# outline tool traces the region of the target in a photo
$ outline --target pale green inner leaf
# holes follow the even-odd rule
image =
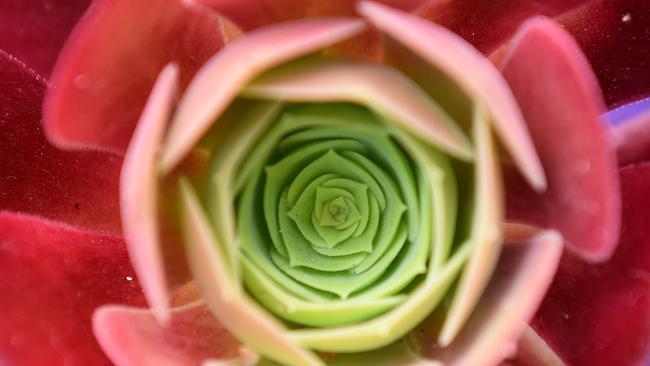
[[[207,186],[206,203],[217,231],[223,230],[222,213],[236,211],[234,235],[244,284],[249,293],[268,310],[290,323],[308,328],[294,330],[292,336],[299,344],[319,350],[344,352],[375,349],[398,339],[434,308],[452,283],[465,260],[467,250],[462,250],[449,259],[454,238],[457,197],[455,172],[445,156],[367,109],[349,104],[299,104],[285,106],[264,121],[243,118],[232,124],[222,138],[237,148],[226,163],[215,151],[211,168],[212,182]],[[346,331],[347,327],[359,328],[362,332]]]

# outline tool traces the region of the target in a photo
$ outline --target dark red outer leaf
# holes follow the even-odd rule
[[[444,1],[432,0],[415,11],[417,15],[447,27],[458,34],[472,44],[483,53],[489,54],[506,42],[512,37],[523,21],[535,15],[557,16],[589,0],[548,0],[544,1],[526,0],[466,0]]]
[[[152,86],[161,69],[170,61],[178,62],[181,70],[181,84],[185,86],[200,66],[222,46],[221,22],[219,17],[206,9],[191,5],[186,5],[179,0],[96,0],[74,30],[64,48],[52,74],[53,87],[48,93],[45,103],[45,126],[48,137],[58,145],[68,148],[81,146],[98,148],[123,153]]]
[[[72,28],[90,3],[90,0],[2,0],[0,6],[0,49],[14,55],[23,61],[43,77],[48,77],[63,44]]]
[[[574,36],[592,65],[605,96],[606,103],[610,108],[618,106],[650,95],[650,25],[650,5],[647,0],[602,0],[593,2],[563,16],[559,20],[565,29]]]
[[[503,74],[520,106],[547,176],[548,188],[544,194],[536,194],[511,171],[506,173],[507,215],[509,219],[559,230],[572,249],[592,260],[605,260],[615,248],[619,233],[620,203],[616,159],[606,126],[599,117],[605,110],[595,79],[584,57],[573,40],[554,21],[543,18],[534,18],[524,24],[516,37],[511,50],[502,69]]]
[[[650,8],[646,0],[497,0],[491,1],[473,0],[440,1],[434,0],[416,11],[418,15],[441,24],[453,30],[486,54],[490,54],[510,39],[520,24],[528,18],[537,15],[556,17],[566,30],[574,36],[585,53],[594,70],[605,96],[606,103],[610,108],[624,104],[650,95],[650,40]]]
[[[114,236],[82,231],[36,218],[0,212],[0,266],[2,273],[0,280],[0,292],[3,296],[0,305],[0,353],[3,364],[15,366],[47,365],[51,366],[64,365],[69,366],[110,365],[109,361],[99,347],[93,335],[91,325],[91,315],[98,306],[107,303],[125,303],[140,307],[144,302],[140,287],[135,280],[123,240]]]
[[[650,194],[647,187],[650,180],[650,162],[624,168],[620,171],[623,202],[621,238],[617,250],[608,262],[596,265],[584,261],[569,252],[565,252],[554,282],[532,324],[537,331],[570,366],[647,365],[650,359]]]
[[[0,210],[19,212],[46,217],[50,219],[97,230],[120,232],[118,181],[121,158],[112,154],[93,152],[66,152],[56,149],[47,142],[41,128],[41,104],[46,85],[44,81],[18,60],[0,50]]]

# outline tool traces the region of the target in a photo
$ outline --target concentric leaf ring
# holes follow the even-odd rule
[[[437,141],[403,126],[409,123],[409,115],[386,114],[371,105],[372,100],[346,98],[342,101],[303,101],[265,93],[264,75],[229,107],[197,147],[208,152],[209,162],[199,200],[204,203],[223,269],[234,284],[226,286],[223,294],[242,301],[249,296],[271,315],[283,320],[273,332],[285,341],[311,351],[350,352],[373,350],[394,342],[411,330],[438,306],[470,260],[486,263],[478,254],[491,258],[498,254],[498,245],[488,251],[476,235],[484,236],[485,225],[500,221],[500,213],[488,214],[484,201],[493,187],[491,175],[486,188],[481,188],[486,172],[495,175],[495,154],[491,146],[485,115],[480,107],[476,106],[472,140],[464,138],[460,129],[453,131],[460,141],[472,141],[481,151],[477,161],[467,161],[467,156],[450,156]],[[464,321],[478,288],[462,289],[451,313],[448,335]],[[274,87],[283,88],[282,82],[272,78]],[[240,336],[244,341],[254,335],[243,332]],[[465,272],[462,283],[474,280]],[[379,74],[385,66],[373,66]]]

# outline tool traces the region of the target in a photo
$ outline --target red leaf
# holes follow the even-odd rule
[[[105,306],[98,310],[93,319],[95,333],[103,348],[112,360],[118,365],[197,366],[207,359],[224,359],[236,357],[239,343],[217,321],[203,302],[196,302],[172,309],[169,323],[162,327],[150,311],[120,306]]]
[[[19,1],[0,1],[0,8],[0,49],[16,56],[42,76],[48,78],[60,50],[70,31],[89,4],[91,0],[37,0]]]
[[[565,29],[575,37],[596,73],[600,85],[604,92],[606,103],[611,107],[618,106],[650,95],[650,27],[650,11],[647,0],[610,0],[606,1],[595,1],[563,16],[559,20]]]
[[[417,15],[440,24],[457,33],[485,54],[489,54],[511,38],[522,22],[531,17],[537,15],[556,16],[588,0],[549,0],[545,1],[525,0],[496,0],[490,1],[478,0],[433,1],[415,11]]]
[[[39,219],[0,212],[0,266],[2,273],[0,280],[0,292],[2,296],[0,303],[0,350],[3,362],[8,365],[56,365],[77,366],[110,364],[94,339],[91,327],[91,315],[97,306],[110,302],[125,303],[138,306],[143,304],[143,298],[131,268],[123,241],[114,236],[82,231]]]
[[[41,128],[41,105],[46,83],[18,60],[0,51],[0,136],[0,209],[37,215],[79,226],[100,230],[119,232],[120,224],[118,205],[118,181],[121,158],[111,154],[95,152],[64,152],[53,147],[46,140]]]
[[[565,253],[555,280],[533,322],[534,327],[562,358],[571,365],[580,366],[638,365],[646,364],[650,358],[650,227],[650,195],[648,189],[650,178],[650,163],[645,163],[620,170],[623,201],[623,217],[620,243],[612,258],[606,263],[595,265],[584,261],[569,253]]]
[[[184,4],[179,0],[97,0],[91,6],[70,37],[53,72],[52,80],[53,88],[49,91],[45,104],[45,128],[52,140],[64,147],[86,146],[97,147],[123,153],[152,86],[161,69],[170,61],[177,61],[181,70],[181,84],[185,86],[199,67],[222,46],[221,22],[217,16],[198,7]]]
[[[542,195],[535,194],[511,171],[506,178],[508,214],[509,219],[558,229],[574,250],[592,260],[604,260],[613,252],[619,235],[620,205],[616,159],[605,125],[600,118],[604,108],[594,77],[585,59],[570,36],[551,20],[536,18],[525,23],[516,37],[502,71],[521,108],[548,179],[548,190]]]
[[[463,37],[484,53],[489,54],[508,41],[522,22],[535,15],[543,15],[557,18],[564,28],[575,37],[586,55],[594,70],[603,91],[608,107],[617,106],[650,95],[650,48],[646,46],[650,40],[650,13],[647,0],[609,0],[605,1],[583,0],[497,0],[493,1],[473,0],[433,1],[417,10],[416,14],[449,28]]]

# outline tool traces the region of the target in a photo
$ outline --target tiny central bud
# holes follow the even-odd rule
[[[336,198],[329,201],[324,205],[323,210],[329,211],[321,213],[321,218],[319,224],[322,226],[337,226],[345,223],[351,210],[346,201],[344,197],[340,196]]]
[[[337,219],[344,218],[347,213],[349,210],[345,202],[343,197],[339,197],[334,200],[330,202],[329,206],[330,210],[330,213],[336,217]]]

